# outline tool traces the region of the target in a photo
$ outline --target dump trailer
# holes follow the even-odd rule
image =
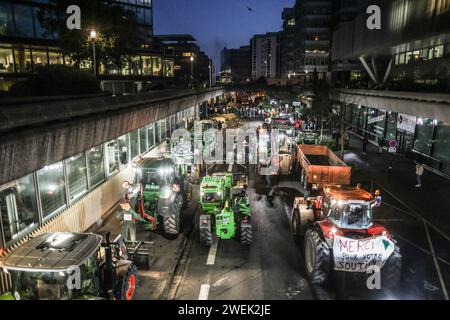
[[[351,176],[351,167],[344,162],[326,146],[318,145],[309,145],[299,144],[297,147],[297,155],[298,165],[301,170],[301,181],[305,190],[316,190],[326,185],[349,185]]]

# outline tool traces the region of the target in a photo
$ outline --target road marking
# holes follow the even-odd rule
[[[198,300],[208,300],[209,293],[210,287],[210,285],[208,284],[202,284],[200,290],[199,297],[198,295]]]
[[[436,256],[433,244],[431,239],[426,221],[423,221],[423,222],[428,240],[433,259],[435,265],[436,271],[438,275],[441,286],[441,287],[445,300],[449,300],[449,298],[447,290],[445,284],[445,282],[442,275],[439,264],[437,260],[437,256]]]
[[[383,186],[379,183],[377,183],[381,188],[394,198],[406,208],[412,212],[413,214],[412,216],[421,220],[425,222],[432,228],[447,240],[450,241],[450,237],[422,216],[410,207],[403,201],[400,199],[390,191],[388,190]],[[406,213],[408,212],[400,209],[399,211],[401,211]]]
[[[219,239],[217,239],[213,241],[213,243],[210,248],[209,251],[207,259],[206,265],[214,265],[215,263],[216,256],[218,247]]]

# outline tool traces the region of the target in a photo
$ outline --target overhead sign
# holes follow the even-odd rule
[[[387,260],[394,251],[394,243],[385,236],[373,237],[365,239],[354,239],[338,236],[334,237],[333,252],[335,263],[334,269],[339,271],[354,272],[366,272],[369,267],[375,265],[381,269]]]
[[[398,114],[397,123],[397,129],[412,133],[415,133],[417,118],[418,117],[414,116],[403,114]]]

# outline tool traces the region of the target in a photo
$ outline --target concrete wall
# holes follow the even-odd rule
[[[99,97],[76,100],[63,100],[25,104],[15,103],[0,107],[0,185],[21,177],[45,166],[59,161],[151,123],[220,95],[224,92],[220,87],[211,89],[155,92],[148,94],[118,97]]]

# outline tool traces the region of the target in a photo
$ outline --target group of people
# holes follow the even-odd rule
[[[236,107],[234,111],[235,114],[242,118],[255,119],[264,119],[265,115],[265,111],[262,109],[255,106],[242,106],[240,107]]]

